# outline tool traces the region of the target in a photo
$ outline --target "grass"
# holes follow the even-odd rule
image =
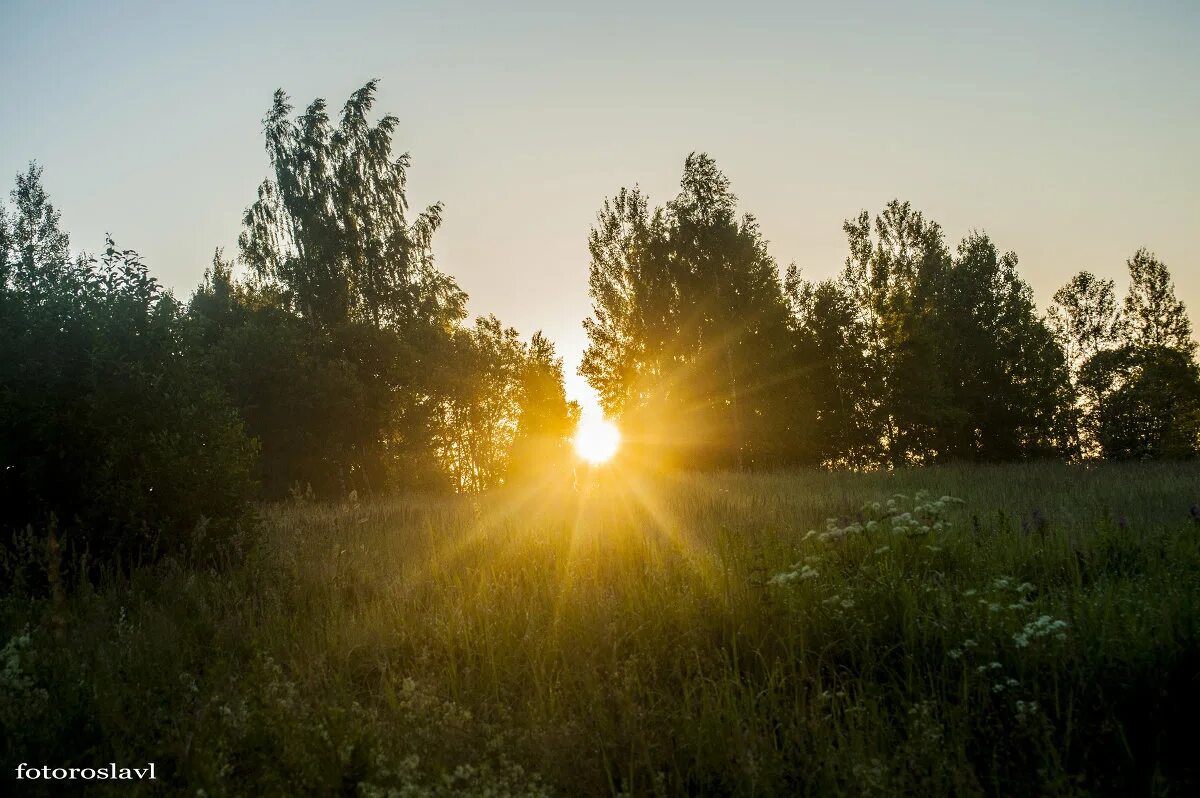
[[[1200,783],[1192,745],[1200,691],[1200,465],[1132,464],[1084,468],[1055,465],[938,468],[882,474],[795,472],[755,475],[600,476],[577,493],[559,486],[504,490],[477,499],[409,497],[331,505],[295,503],[264,508],[261,534],[239,562],[201,571],[169,562],[52,599],[11,592],[0,600],[0,743],[5,768],[156,762],[159,784],[107,785],[112,792],[208,795],[597,795],[1194,794]],[[896,533],[894,520],[922,490],[965,500],[927,510],[945,529]],[[824,535],[868,518],[880,518],[876,529]]]

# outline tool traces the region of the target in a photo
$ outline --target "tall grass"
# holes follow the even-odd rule
[[[1031,794],[1189,794],[1200,786],[1192,749],[1200,680],[1200,466],[1144,464],[1082,468],[1051,465],[940,468],[867,475],[799,471],[760,475],[598,476],[576,492],[557,486],[500,491],[474,500],[403,496],[367,503],[295,503],[264,508],[262,538],[239,564],[198,573],[170,562],[97,587],[78,586],[56,610],[49,600],[9,593],[0,604],[0,720],[5,767],[155,761],[165,781],[137,789],[168,794],[524,795]],[[856,523],[865,505],[897,495],[901,511],[920,490],[964,499],[939,511],[949,528],[896,535],[887,526],[828,537],[819,532]]]

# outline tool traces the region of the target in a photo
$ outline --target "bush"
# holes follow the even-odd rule
[[[209,553],[237,530],[247,513],[254,490],[251,475],[256,448],[218,388],[195,368],[189,354],[189,327],[178,303],[156,283],[133,251],[118,251],[110,240],[102,258],[48,261],[14,246],[0,255],[6,262],[4,282],[0,287],[0,527],[10,554],[18,531],[31,526],[37,536],[56,528],[69,562],[89,562],[89,567],[151,560],[170,552]]]

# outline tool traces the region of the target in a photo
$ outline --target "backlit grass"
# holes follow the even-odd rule
[[[869,475],[813,472],[632,477],[613,470],[583,481],[578,491],[559,483],[499,491],[477,499],[410,497],[330,505],[295,503],[264,508],[261,534],[241,562],[197,572],[171,562],[97,587],[77,586],[59,601],[11,591],[0,604],[0,725],[5,767],[156,761],[163,794],[523,795],[826,794],[1185,794],[1198,786],[1191,741],[1200,696],[1200,471],[1196,465],[1143,465],[1072,468],[1058,465],[942,468]],[[922,490],[963,499],[938,511],[948,528],[895,534],[888,525],[827,537],[822,531],[864,522],[863,506],[900,494],[899,512]]]

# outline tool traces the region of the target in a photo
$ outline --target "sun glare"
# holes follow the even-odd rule
[[[573,441],[576,453],[583,459],[592,464],[603,464],[614,456],[620,444],[620,432],[614,424],[602,418],[585,416],[579,423]]]

